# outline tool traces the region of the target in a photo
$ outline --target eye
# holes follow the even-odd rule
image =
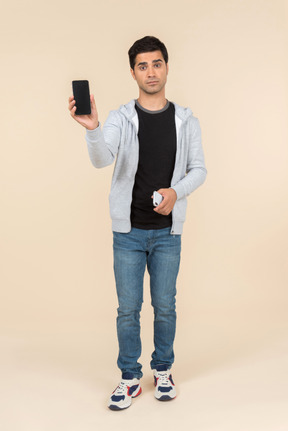
[[[155,68],[160,68],[161,67],[161,63],[156,63],[155,66]]]
[[[146,66],[141,66],[138,68],[142,71],[146,70]]]

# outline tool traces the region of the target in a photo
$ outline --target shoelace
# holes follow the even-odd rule
[[[159,372],[158,371],[157,376],[159,380],[159,385],[162,386],[171,386],[171,381],[170,383],[169,377],[170,373],[167,371],[163,371],[165,372]]]
[[[122,380],[119,384],[118,386],[114,392],[114,394],[121,395],[126,395],[127,393],[127,389],[128,385],[127,382],[126,382]]]

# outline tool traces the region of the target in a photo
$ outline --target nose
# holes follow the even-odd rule
[[[148,65],[147,72],[149,79],[150,77],[154,77],[155,75],[155,68],[152,66],[154,65],[150,65],[149,67]]]

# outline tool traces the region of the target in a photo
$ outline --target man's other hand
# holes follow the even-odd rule
[[[163,200],[162,201],[158,206],[154,208],[154,211],[162,215],[169,215],[171,212],[177,199],[177,195],[174,189],[170,188],[163,188],[156,191],[163,196]]]

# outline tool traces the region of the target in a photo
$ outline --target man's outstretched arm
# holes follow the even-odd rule
[[[90,95],[91,109],[91,115],[75,115],[76,108],[74,96],[69,97],[69,103],[68,108],[73,119],[86,128],[86,141],[87,143],[89,156],[92,163],[96,168],[101,168],[112,164],[117,153],[120,140],[120,132],[119,125],[112,114],[109,114],[108,120],[106,122],[104,127],[105,133],[101,130],[101,126],[98,119],[98,114],[93,94]]]

